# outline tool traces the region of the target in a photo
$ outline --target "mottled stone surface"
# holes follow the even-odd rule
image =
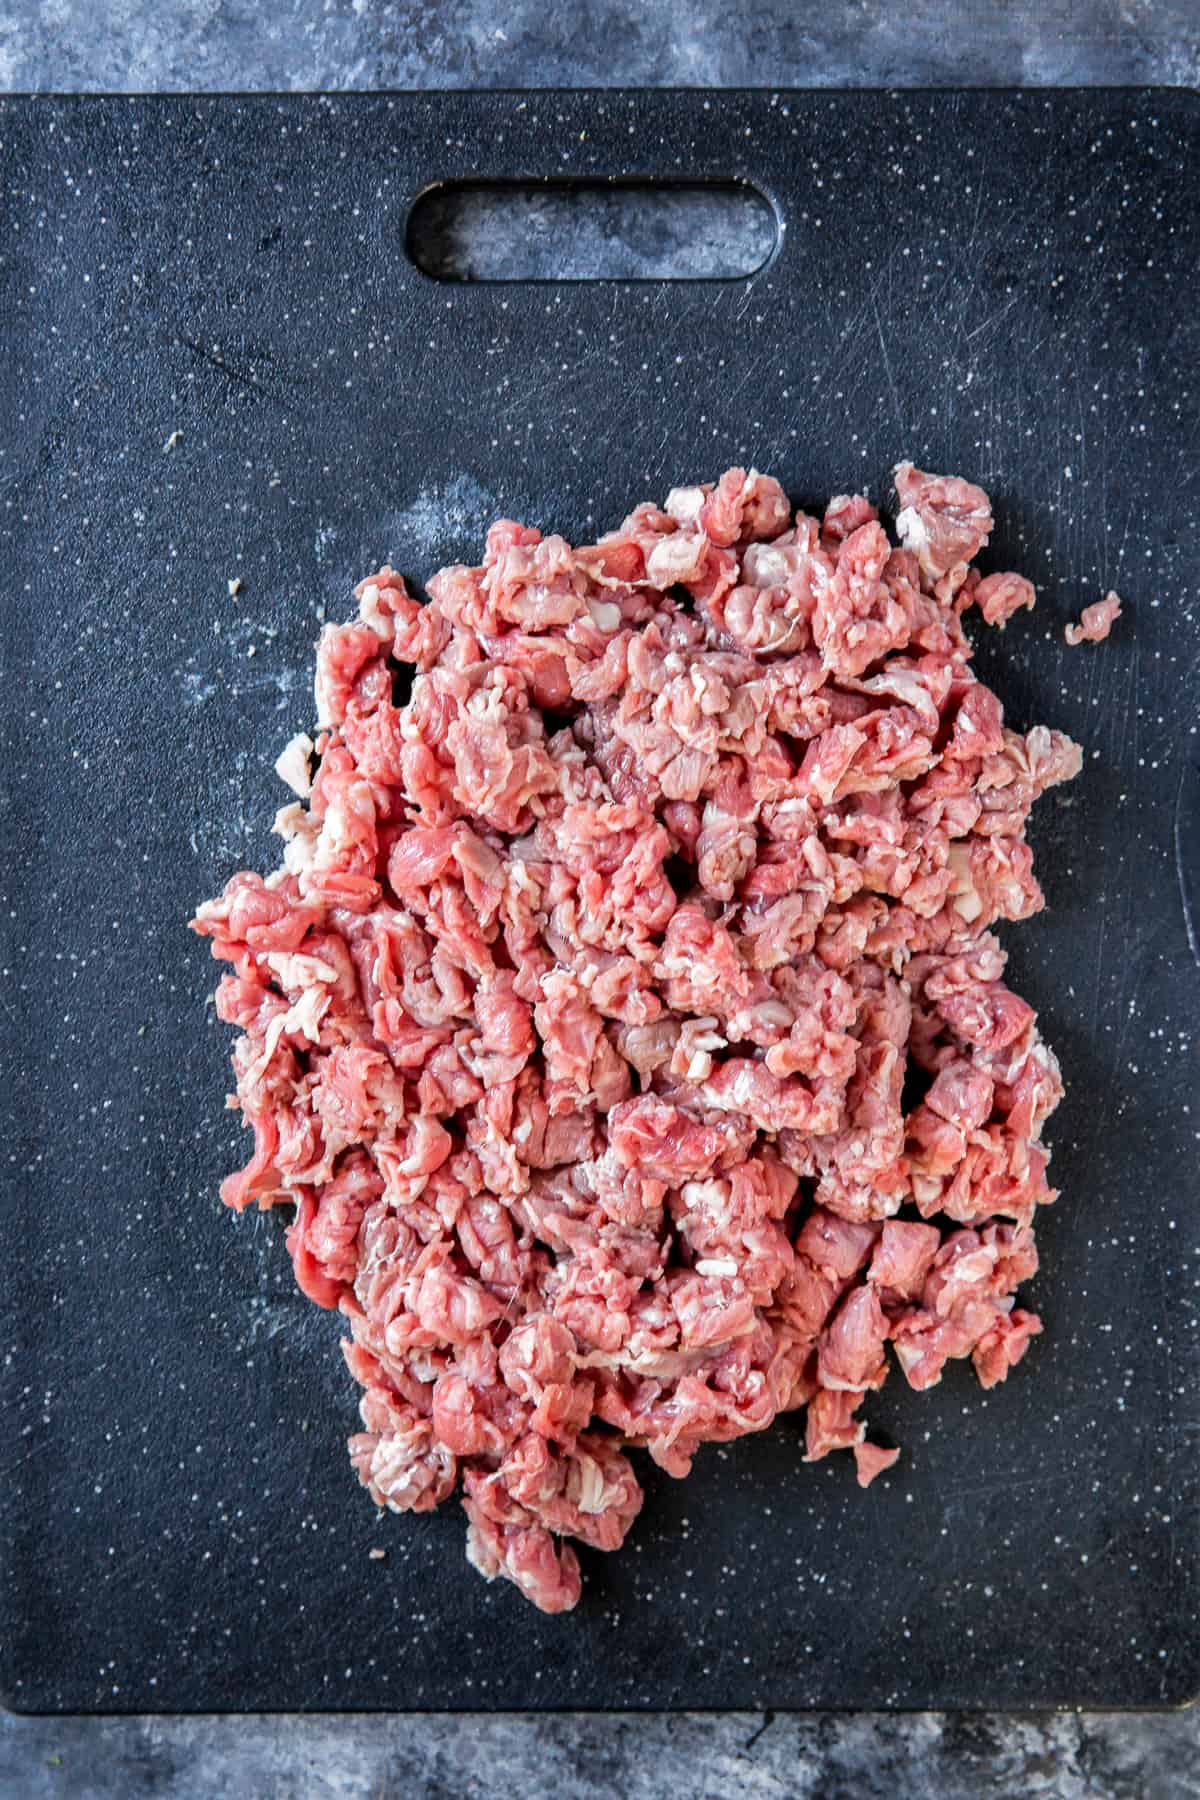
[[[268,9],[251,0],[0,0],[0,90],[219,90],[588,85],[1193,84],[1200,80],[1200,9],[1193,0],[1053,0],[1021,6],[970,0],[911,0],[902,13],[878,0],[833,0],[819,9],[765,0],[738,13],[723,0],[683,8],[674,0],[553,8],[523,0],[501,9],[491,1],[294,0]],[[52,1719],[0,1717],[0,1793],[34,1800],[137,1795],[165,1796],[452,1797],[505,1793],[584,1800],[741,1795],[750,1800],[912,1795],[937,1800],[1185,1800],[1200,1793],[1200,1713],[1167,1716],[957,1717],[942,1715],[586,1715],[479,1717]]]
[[[540,0],[424,0],[293,0],[268,7],[249,0],[4,0],[0,7],[0,85],[13,89],[209,90],[666,85],[963,85],[1194,83],[1200,73],[1200,11],[1192,0],[1026,0],[1025,5],[981,0],[910,0],[900,9],[881,0],[830,0],[819,6],[764,0],[738,8],[723,0],[622,0],[551,6]]]
[[[724,1715],[412,1716],[67,1720],[4,1719],[0,1731],[0,1792],[27,1800],[89,1800],[152,1794],[163,1800],[244,1800],[474,1800],[499,1794],[546,1800],[786,1800],[986,1800],[1189,1800],[1200,1793],[1194,1715],[963,1719],[944,1714],[763,1716]]]

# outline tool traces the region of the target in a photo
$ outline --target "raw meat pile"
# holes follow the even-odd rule
[[[1079,749],[1056,731],[1006,729],[999,699],[972,675],[961,615],[973,606],[993,625],[1034,600],[1026,579],[970,568],[993,523],[980,488],[899,465],[898,548],[864,497],[837,496],[821,520],[793,511],[775,479],[741,469],[638,507],[618,529],[584,548],[504,520],[490,528],[482,567],[443,569],[420,604],[389,567],[359,586],[359,620],[325,630],[318,657],[319,736],[293,738],[278,766],[300,797],[277,816],[285,863],[273,876],[238,873],[193,922],[232,969],[217,990],[220,1018],[238,1027],[235,1099],[255,1135],[253,1160],[222,1189],[229,1206],[295,1204],[288,1242],[301,1289],[348,1321],[347,1363],[365,1389],[351,1460],[378,1505],[424,1512],[463,1488],[470,1561],[551,1612],[576,1604],[581,1571],[569,1538],[606,1551],[620,1545],[643,1500],[629,1447],[683,1477],[701,1445],[763,1430],[778,1412],[804,1408],[807,1459],[851,1447],[864,1485],[899,1453],[867,1442],[858,1409],[895,1362],[913,1388],[935,1385],[948,1359],[970,1356],[985,1387],[1003,1380],[1041,1324],[1012,1297],[1037,1266],[1032,1215],[1052,1197],[1041,1130],[1063,1089],[1030,1007],[1003,983],[1005,955],[989,927],[1043,906],[1023,831],[1033,800],[1080,769]]]

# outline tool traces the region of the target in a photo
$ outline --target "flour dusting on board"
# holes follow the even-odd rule
[[[469,475],[459,474],[446,482],[420,489],[412,500],[391,516],[382,532],[382,552],[400,557],[409,565],[418,564],[427,569],[431,560],[435,562],[455,553],[466,559],[477,538],[480,518],[493,518],[500,509],[493,495]]]

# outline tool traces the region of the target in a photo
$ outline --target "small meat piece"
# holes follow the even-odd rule
[[[927,591],[948,603],[965,580],[969,563],[989,539],[993,523],[989,500],[982,489],[960,478],[928,474],[903,461],[893,472],[900,508],[895,525],[903,547],[915,554]]]
[[[250,1161],[221,1185],[230,1208],[294,1206],[286,1243],[301,1292],[347,1319],[346,1365],[364,1391],[350,1461],[377,1506],[424,1513],[462,1490],[470,1562],[549,1613],[571,1609],[582,1585],[574,1543],[615,1551],[642,1507],[638,1454],[682,1479],[704,1447],[766,1429],[781,1411],[805,1409],[805,1459],[851,1449],[864,1488],[900,1454],[868,1441],[859,1408],[895,1362],[912,1389],[935,1387],[949,1360],[970,1357],[983,1387],[1005,1379],[1042,1325],[1014,1299],[1037,1269],[1034,1212],[1053,1198],[1042,1131],[1064,1088],[1032,1008],[1002,982],[1006,956],[988,927],[1041,908],[1025,826],[1036,798],[1080,771],[1081,749],[1045,726],[1012,730],[997,696],[974,676],[962,617],[972,605],[997,626],[1035,599],[1023,575],[971,567],[993,526],[988,496],[970,482],[900,464],[898,547],[863,494],[835,495],[820,518],[794,512],[776,479],[742,467],[636,506],[616,529],[581,547],[511,519],[491,525],[478,563],[434,572],[420,601],[388,563],[357,587],[358,618],[327,627],[316,652],[317,734],[293,736],[276,765],[296,798],[275,817],[283,864],[274,874],[236,873],[191,922],[228,969],[216,992],[217,1016],[235,1028],[233,1105],[254,1137]],[[1067,631],[1070,643],[1102,637],[1120,609],[1113,594]]]
[[[890,1219],[885,1221],[868,1269],[868,1279],[878,1291],[894,1299],[913,1300],[921,1294],[925,1278],[939,1248],[941,1235],[937,1227],[927,1224]]]
[[[397,1405],[384,1389],[367,1388],[360,1409],[366,1430],[350,1439],[350,1456],[361,1481],[377,1504],[393,1511],[431,1511],[454,1491],[458,1477],[457,1460],[436,1437],[432,1422],[407,1405]]]
[[[993,1324],[979,1340],[972,1351],[972,1361],[981,1386],[989,1388],[1006,1379],[1009,1369],[1023,1357],[1031,1338],[1043,1330],[1042,1324],[1037,1315],[1020,1309],[1015,1309],[1010,1313],[1001,1313]]]
[[[879,1234],[878,1228],[868,1223],[853,1222],[831,1213],[820,1207],[813,1207],[796,1237],[796,1249],[808,1257],[813,1264],[838,1280],[845,1282],[855,1275],[868,1259]]]
[[[557,1548],[549,1531],[534,1525],[500,1525],[476,1512],[469,1501],[463,1503],[468,1515],[467,1556],[473,1567],[489,1581],[501,1576],[513,1583],[539,1610],[550,1614],[573,1610],[581,1596],[582,1584],[577,1554],[567,1544]]]
[[[817,1461],[837,1449],[852,1449],[864,1439],[866,1430],[865,1422],[855,1419],[854,1414],[866,1395],[849,1390],[833,1390],[820,1387],[809,1402],[806,1423],[806,1461]]]
[[[568,1383],[574,1373],[576,1344],[571,1334],[557,1319],[544,1314],[529,1318],[510,1333],[500,1351],[499,1366],[506,1383],[519,1397],[535,1400],[551,1385]]]
[[[865,1489],[880,1474],[895,1464],[901,1453],[898,1447],[888,1448],[870,1443],[864,1440],[853,1447],[858,1485]]]
[[[1113,625],[1121,615],[1122,603],[1115,591],[1110,591],[1103,599],[1084,608],[1078,624],[1068,623],[1064,633],[1067,644],[1073,648],[1085,642],[1097,643],[1107,638]]]
[[[930,1111],[967,1133],[975,1129],[986,1121],[991,1111],[995,1085],[987,1072],[968,1059],[964,1058],[942,1064],[923,1102]]]
[[[868,1285],[853,1290],[822,1334],[818,1346],[817,1376],[823,1388],[837,1390],[862,1390],[879,1384],[885,1371],[882,1352],[887,1333],[887,1322],[873,1288]]]
[[[997,573],[984,578],[975,586],[971,597],[988,624],[1002,628],[1017,610],[1034,608],[1036,596],[1033,584],[1019,574],[1011,573]]]

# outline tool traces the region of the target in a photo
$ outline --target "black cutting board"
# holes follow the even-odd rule
[[[1198,1686],[1195,1295],[1199,985],[1175,863],[1195,856],[1200,491],[1196,401],[1199,106],[1187,93],[675,93],[0,101],[5,863],[5,1459],[0,1660],[5,1698],[18,1709],[1151,1706],[1182,1701]],[[1041,604],[979,650],[1016,723],[1056,722],[1087,745],[1084,779],[1042,802],[1034,833],[1050,911],[1008,934],[1015,984],[1035,1002],[1072,1084],[1051,1129],[1061,1199],[1039,1226],[1044,1265],[1029,1293],[1047,1329],[1009,1384],[985,1396],[962,1366],[922,1397],[894,1378],[867,1410],[905,1458],[864,1496],[844,1457],[804,1466],[797,1422],[703,1456],[684,1485],[647,1471],[648,1504],[623,1554],[586,1557],[586,1597],[575,1616],[546,1619],[466,1566],[460,1512],[377,1521],[343,1453],[356,1396],[336,1349],[340,1326],[294,1293],[279,1217],[233,1219],[215,1191],[247,1146],[223,1102],[230,1039],[204,1006],[217,972],[184,920],[237,866],[273,863],[274,754],[310,717],[311,648],[321,616],[345,614],[351,582],[386,556],[415,577],[474,552],[494,513],[586,534],[672,484],[753,460],[809,502],[864,483],[878,499],[903,455],[983,481],[999,514],[991,566],[1018,565],[1038,582]],[[746,176],[769,194],[785,226],[776,259],[748,282],[446,286],[415,273],[402,250],[408,207],[427,182],[474,174]],[[1062,623],[1115,584],[1128,611],[1107,647],[1066,651]]]

